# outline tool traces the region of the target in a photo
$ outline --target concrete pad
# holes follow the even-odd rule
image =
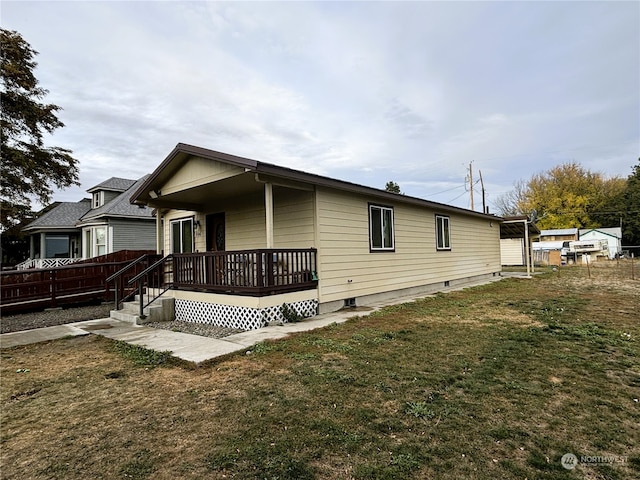
[[[42,342],[68,337],[89,335],[88,332],[77,327],[72,324],[67,324],[63,325],[46,327],[22,331],[7,333],[0,335],[0,348],[8,348],[16,346]]]
[[[244,346],[224,341],[223,339],[218,339],[136,325],[114,319],[103,319],[99,321],[81,322],[87,324],[80,327],[95,334],[158,351],[169,351],[175,357],[188,361],[197,363],[244,349]],[[111,328],[104,328],[110,324]]]

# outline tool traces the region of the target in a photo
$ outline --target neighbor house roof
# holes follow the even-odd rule
[[[143,184],[150,175],[147,175],[136,181],[131,180],[128,188],[120,195],[114,199],[98,208],[87,211],[79,220],[78,226],[106,217],[117,217],[139,219],[151,219],[153,216],[153,210],[145,206],[132,204],[130,200],[133,194],[139,186]],[[123,179],[115,179],[118,180],[125,180]]]
[[[50,210],[31,222],[22,229],[25,231],[48,230],[55,229],[74,229],[77,221],[91,209],[91,199],[84,199],[78,202],[61,202]]]
[[[149,193],[158,189],[192,156],[236,166],[244,168],[246,172],[251,172],[295,182],[299,182],[387,199],[391,201],[429,207],[442,212],[458,213],[495,220],[502,220],[500,217],[435,202],[415,197],[390,192],[349,182],[263,162],[186,144],[180,142],[140,187],[136,189],[131,198],[132,203],[145,204],[151,202],[153,198]]]
[[[136,180],[127,179],[115,177],[111,177],[110,179],[106,180],[95,186],[87,190],[87,192],[92,193],[96,191],[104,190],[118,192],[124,192],[136,183]]]
[[[619,227],[609,227],[605,228],[584,229],[580,229],[579,233],[580,237],[587,234],[592,232],[596,232],[619,239],[623,238],[622,237],[622,229]]]
[[[541,230],[540,234],[542,235],[540,236],[547,236],[570,235],[577,235],[578,231],[578,228],[569,228],[567,229],[557,229]]]
[[[563,247],[564,241],[544,241],[542,242],[533,242],[532,244],[533,250],[561,250]]]

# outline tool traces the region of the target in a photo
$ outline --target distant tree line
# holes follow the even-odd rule
[[[501,216],[530,215],[536,211],[537,226],[541,229],[583,228],[613,227],[622,226],[624,245],[640,245],[640,158],[638,164],[632,168],[632,172],[626,179],[619,177],[606,178],[603,174],[591,172],[575,162],[564,163],[545,172],[534,175],[527,181],[521,180],[515,183],[513,190],[499,197],[494,205]]]

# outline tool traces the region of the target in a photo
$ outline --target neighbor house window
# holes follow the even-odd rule
[[[107,254],[112,247],[109,246],[109,226],[97,226],[84,229],[84,234],[83,249],[84,259]]]
[[[171,222],[171,231],[172,253],[189,253],[193,252],[193,218],[177,220]]]
[[[436,245],[438,250],[451,250],[450,233],[450,221],[449,217],[445,216],[436,215]]]
[[[69,235],[58,235],[48,234],[45,236],[46,246],[46,258],[63,258],[70,257],[69,252]]]
[[[94,229],[94,236],[95,240],[94,249],[95,256],[105,255],[107,252],[107,248],[106,227],[98,227]]]
[[[393,208],[375,205],[369,205],[369,218],[370,240],[370,251],[394,251],[394,227]]]
[[[104,191],[93,192],[93,200],[92,204],[94,209],[97,208],[101,207],[104,203]]]

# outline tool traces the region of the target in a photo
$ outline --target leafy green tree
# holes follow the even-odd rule
[[[388,181],[385,186],[385,190],[389,192],[401,194],[402,193],[400,187],[396,182],[392,181]]]
[[[624,195],[628,184],[620,177],[606,178],[600,173],[593,173],[575,162],[569,162],[552,168],[545,172],[534,175],[528,181],[516,183],[514,190],[499,198],[496,205],[502,215],[530,214],[535,209],[538,219],[538,227],[542,229],[567,228],[589,228],[618,226],[624,210]]]
[[[42,102],[48,91],[40,86],[33,72],[37,64],[33,59],[38,53],[24,40],[18,32],[0,29],[0,67],[2,106],[0,117],[1,143],[0,188],[0,199],[2,212],[0,228],[4,231],[17,224],[31,212],[31,201],[36,200],[45,205],[50,202],[54,187],[63,188],[73,185],[78,185],[78,161],[71,156],[72,151],[59,147],[49,147],[44,144],[44,134],[51,134],[57,129],[65,126],[56,116],[61,107]]]
[[[630,246],[640,246],[640,158],[638,164],[631,168],[633,173],[627,178],[627,185],[624,197],[625,212],[623,216],[623,244]]]

